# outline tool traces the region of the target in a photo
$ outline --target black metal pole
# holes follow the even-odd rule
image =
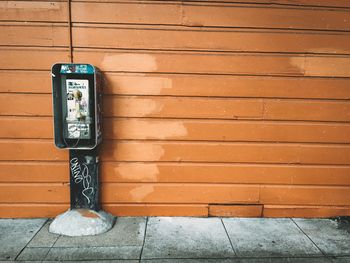
[[[99,201],[99,169],[98,146],[94,149],[90,150],[80,150],[70,149],[69,152],[70,180],[70,189],[71,209],[89,209],[93,210],[98,211],[100,210]]]

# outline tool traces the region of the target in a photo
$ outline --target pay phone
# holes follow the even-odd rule
[[[99,71],[93,66],[89,64],[65,64],[59,63],[52,66],[53,101],[54,117],[54,126],[55,144],[58,148],[79,149],[93,149],[101,141],[100,120],[100,92],[101,80]]]
[[[70,193],[70,210],[59,216],[50,224],[50,232],[58,234],[71,236],[94,235],[108,231],[113,225],[114,217],[100,210],[99,193],[99,153],[100,147],[96,147],[102,140],[100,125],[101,115],[101,74],[95,67],[89,64],[78,64],[58,63],[53,65],[51,72],[52,76],[52,82],[54,129],[54,140],[55,144],[58,148],[69,149]]]

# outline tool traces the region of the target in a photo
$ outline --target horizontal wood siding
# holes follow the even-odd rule
[[[349,132],[350,134],[350,125],[345,123],[312,122],[290,121],[262,121],[244,120],[240,121],[222,120],[181,119],[129,118],[113,118],[103,118],[104,138],[112,140],[117,137],[121,140],[154,140],[199,141],[247,142],[290,142],[313,143],[350,143]],[[53,138],[53,125],[51,117],[3,116],[0,119],[0,124],[3,128],[0,131],[0,138],[20,138],[24,139],[33,138]],[[20,129],[25,126],[27,129]]]
[[[103,129],[104,139],[101,155],[101,198],[104,209],[118,216],[168,215],[175,216],[321,217],[350,215],[350,19],[350,4],[345,1],[295,0],[195,1],[71,0],[71,14],[72,24],[68,24],[68,6],[66,1],[3,1],[0,4],[0,217],[44,217],[55,216],[68,208],[69,190],[68,151],[56,149],[53,144],[52,106],[50,68],[56,62],[70,62],[69,32],[72,31],[73,61],[93,64],[102,70],[105,79],[103,94]]]

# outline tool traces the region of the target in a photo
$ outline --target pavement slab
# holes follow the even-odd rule
[[[256,218],[225,218],[223,221],[238,257],[285,257],[310,256],[322,256],[322,254],[303,232],[289,219],[278,219]]]
[[[75,263],[80,262],[80,263],[84,262],[93,263],[139,263],[139,260],[92,260],[84,261],[80,261],[72,260],[74,261],[69,260],[65,260],[64,263],[74,262]],[[55,261],[40,261],[42,262],[46,262],[51,263]],[[34,261],[29,261],[32,262]]]
[[[139,259],[142,248],[141,246],[126,246],[122,247],[75,247],[65,248],[55,247],[51,248],[45,259],[47,261],[55,261],[78,260],[80,261],[85,260],[103,260],[126,259],[135,259],[135,260]]]
[[[74,261],[69,260],[65,260],[64,263],[74,262],[75,263],[80,262],[80,263],[84,262],[95,263],[139,263],[139,260],[92,260],[82,261],[72,260]],[[47,261],[43,260],[38,261],[26,260],[20,261],[0,261],[0,263],[18,262],[33,263],[41,263],[45,262],[49,263],[56,262],[54,261]]]
[[[30,248],[26,247],[17,258],[17,260],[19,260],[23,261],[23,260],[27,261],[31,261],[35,260],[37,261],[44,260],[50,249],[49,247],[44,248],[40,248],[34,247],[36,248]]]
[[[296,257],[289,257],[285,258],[249,258],[240,259],[239,263],[331,263],[333,262],[329,259],[324,257],[300,257],[294,258]]]
[[[235,258],[225,259],[215,258],[217,259],[153,259],[141,260],[141,263],[240,263],[239,259]]]
[[[109,231],[100,235],[92,236],[71,237],[65,236],[60,236],[54,246],[55,247],[106,247],[129,246],[143,246],[144,235],[146,223],[146,218],[142,217],[118,217],[113,228]]]
[[[48,231],[50,221],[43,219],[5,219],[0,221],[0,262],[51,262],[55,261],[74,262],[101,262],[138,263],[142,252],[141,262],[146,263],[230,263],[290,263],[350,263],[350,222],[345,220],[313,219],[279,219],[257,218],[196,218],[174,217],[150,217],[147,224],[147,218],[141,217],[119,217],[112,231],[97,236],[69,237],[53,234]]]
[[[160,217],[156,218],[149,218],[146,234],[145,242],[142,257],[144,259],[153,259],[160,258],[164,259],[169,258],[230,258],[235,257],[235,255],[225,231],[222,223],[219,218],[193,218],[171,217]]]
[[[27,247],[36,247],[41,248],[48,247],[52,247],[56,241],[59,237],[59,235],[55,234],[49,232],[49,226],[52,221],[53,220],[48,220],[45,224],[40,230],[28,244]]]
[[[332,258],[332,263],[349,263],[350,261],[350,257],[334,257],[336,258]]]
[[[293,219],[294,221],[302,230],[325,254],[330,255],[350,255],[350,222],[345,220],[325,219]]]
[[[43,226],[47,219],[0,219],[0,260],[14,260],[27,244],[40,229]]]

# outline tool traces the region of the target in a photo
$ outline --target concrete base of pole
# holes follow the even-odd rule
[[[106,232],[112,228],[114,223],[115,218],[111,215],[103,211],[97,212],[93,210],[83,209],[74,209],[66,212],[57,216],[54,220],[50,225],[49,230],[52,233],[68,236],[80,236],[95,235],[100,234]]]

